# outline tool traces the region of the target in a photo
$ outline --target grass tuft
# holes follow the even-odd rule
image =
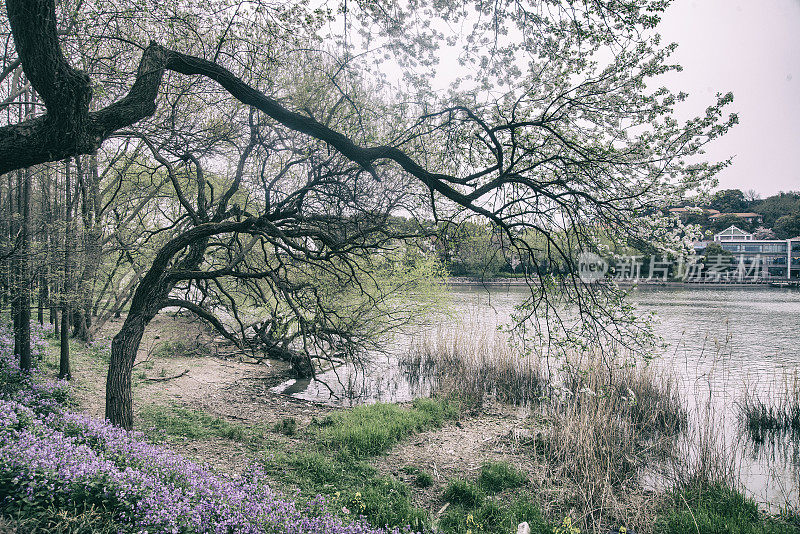
[[[733,534],[800,534],[800,527],[779,519],[762,516],[755,503],[738,492],[723,484],[714,484],[679,488],[673,492],[670,510],[657,519],[654,531],[665,534]]]
[[[757,443],[762,443],[772,437],[785,437],[800,438],[800,376],[796,373],[790,376],[784,376],[783,383],[783,389],[775,392],[770,396],[770,401],[766,402],[756,394],[752,393],[758,388],[745,388],[745,396],[739,404],[739,416],[749,438]]]
[[[297,420],[293,417],[287,417],[276,423],[273,428],[274,431],[283,434],[287,436],[294,436],[297,432]]]
[[[446,400],[426,399],[416,399],[410,409],[391,404],[377,404],[361,406],[348,410],[332,413],[316,423],[314,430],[316,439],[329,448],[342,450],[356,457],[363,457],[383,453],[409,434],[433,428],[441,427],[447,420],[458,418],[458,410],[452,402]]]
[[[513,466],[505,462],[488,462],[482,465],[481,473],[478,478],[478,484],[482,489],[488,493],[495,493],[505,490],[519,487],[527,483],[527,476]]]
[[[464,479],[457,478],[450,481],[444,491],[443,495],[443,499],[448,502],[467,508],[476,508],[481,506],[485,499],[485,495],[480,487]]]
[[[553,534],[553,527],[544,517],[539,507],[529,496],[524,495],[508,503],[500,503],[494,500],[486,501],[478,507],[471,508],[458,505],[449,507],[440,519],[438,525],[439,531],[445,533],[462,534],[468,532],[475,534],[506,533],[515,533],[520,523],[525,522],[529,524],[531,534]]]
[[[420,488],[427,488],[432,486],[434,482],[432,475],[423,471],[421,471],[416,474],[414,481],[414,485]]]

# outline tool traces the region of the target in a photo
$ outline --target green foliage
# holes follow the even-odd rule
[[[778,194],[771,196],[754,204],[751,209],[755,212],[761,214],[764,220],[764,225],[768,227],[773,227],[779,218],[783,216],[800,214],[800,192],[782,192]]]
[[[287,417],[276,423],[273,427],[273,431],[289,436],[296,434],[297,430],[297,420],[293,417]]]
[[[462,534],[470,531],[474,534],[502,534],[515,532],[520,522],[528,522],[532,534],[553,534],[553,528],[544,518],[539,507],[528,495],[519,497],[510,503],[503,503],[493,500],[486,501],[478,508],[467,508],[458,505],[449,507],[440,520],[438,526],[442,533]]]
[[[107,490],[115,483],[106,475],[100,475],[81,485],[73,484],[68,495],[52,491],[48,484],[42,483],[31,493],[20,499],[15,494],[16,486],[15,474],[8,471],[0,474],[0,516],[15,518],[21,532],[67,532],[71,533],[118,532],[127,532],[129,527],[118,521],[120,512],[130,513],[133,507],[133,502],[122,502],[114,493]]]
[[[443,494],[443,499],[448,502],[468,508],[476,508],[482,505],[485,499],[483,491],[476,485],[464,479],[457,478],[449,482]]]
[[[32,532],[38,532],[52,534],[119,534],[133,531],[128,524],[118,522],[114,519],[113,511],[92,506],[84,507],[63,506],[50,506],[36,509],[35,513],[22,516],[13,512],[14,515],[4,519],[0,514],[0,532]]]
[[[785,215],[777,219],[773,229],[777,238],[780,239],[788,239],[800,236],[800,213]]]
[[[731,252],[724,249],[722,247],[719,243],[713,242],[708,245],[705,250],[703,258],[705,263],[708,263],[709,261],[713,262],[716,257],[722,256],[729,257],[727,258],[734,256]]]
[[[142,408],[139,415],[141,427],[153,437],[163,434],[191,439],[206,439],[217,437],[240,442],[258,442],[264,437],[259,430],[231,423],[221,418],[199,411],[177,406],[150,405]]]
[[[458,415],[457,407],[448,400],[417,399],[409,409],[392,404],[377,404],[361,406],[348,410],[330,414],[316,424],[315,435],[317,440],[330,448],[343,450],[357,457],[369,456],[386,451],[396,443],[412,433],[440,426],[449,419],[455,419]]]
[[[513,466],[505,462],[487,462],[482,467],[481,472],[478,478],[478,484],[483,490],[489,493],[493,493],[505,490],[519,487],[527,483],[527,476]]]
[[[762,517],[755,503],[738,492],[722,484],[714,484],[709,486],[697,486],[676,490],[672,496],[672,508],[657,519],[654,531],[666,534],[744,534],[800,534],[800,527],[777,519]]]
[[[711,220],[710,227],[715,233],[723,231],[731,226],[735,226],[747,232],[752,232],[757,225],[746,221],[746,220],[734,215],[728,215]]]
[[[580,530],[573,522],[572,517],[566,516],[562,521],[562,523],[553,529],[553,534],[580,534]]]
[[[748,203],[745,199],[744,193],[740,190],[736,189],[728,189],[726,190],[720,190],[714,194],[710,203],[710,207],[718,210],[723,213],[731,213],[742,212],[749,208]]]
[[[468,276],[482,278],[490,278],[496,276],[500,270],[506,263],[501,248],[491,225],[481,224],[466,221],[458,225],[448,225],[442,231],[442,244],[439,253],[452,276]]]

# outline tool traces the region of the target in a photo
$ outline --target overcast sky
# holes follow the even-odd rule
[[[707,151],[710,156],[719,160],[733,155],[733,165],[719,174],[720,188],[754,189],[765,196],[781,191],[800,190],[800,0],[675,0],[664,16],[660,31],[666,42],[674,41],[681,45],[673,57],[685,70],[669,82],[671,88],[691,93],[689,105],[696,114],[713,101],[715,93],[731,91],[735,94],[732,110],[739,113],[740,124]]]

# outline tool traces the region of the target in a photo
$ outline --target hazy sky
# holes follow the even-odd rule
[[[688,104],[694,113],[699,113],[713,100],[715,93],[733,91],[734,99],[731,109],[739,113],[740,124],[706,151],[711,158],[722,159],[733,155],[733,165],[718,175],[721,188],[753,189],[765,196],[779,191],[800,190],[800,0],[675,0],[664,16],[660,31],[666,42],[676,41],[680,46],[673,57],[685,70],[669,80],[670,88],[683,90],[691,94]]]

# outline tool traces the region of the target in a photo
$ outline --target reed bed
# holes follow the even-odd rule
[[[491,395],[499,401],[515,405],[529,405],[539,403],[548,393],[548,382],[539,358],[521,356],[501,333],[475,327],[466,326],[456,329],[439,328],[414,340],[409,351],[399,358],[400,367],[412,385],[440,394],[458,396],[462,403],[478,411],[482,407],[484,395]]]
[[[776,437],[789,437],[795,439],[800,439],[800,376],[795,372],[784,376],[776,391],[771,392],[767,401],[757,393],[757,388],[753,387],[745,388],[745,394],[738,404],[740,422],[749,438],[757,443],[763,443],[769,439]]]
[[[469,398],[474,409],[479,410],[487,396],[501,402],[527,406],[530,410],[531,439],[528,444],[530,451],[541,460],[544,472],[540,479],[542,493],[552,496],[541,505],[550,517],[572,517],[582,532],[605,532],[611,526],[642,525],[655,515],[659,502],[643,485],[643,475],[652,470],[679,472],[667,466],[679,461],[679,436],[688,429],[688,416],[675,379],[646,365],[627,365],[624,360],[614,361],[589,353],[554,366],[536,356],[520,354],[501,333],[464,326],[448,330],[440,329],[418,339],[400,363],[410,379],[429,382],[434,393]]]
[[[643,475],[660,470],[677,459],[679,436],[688,426],[687,414],[674,380],[666,376],[658,376],[650,367],[613,364],[594,355],[584,358],[585,364],[564,364],[550,389],[554,392],[535,412],[546,424],[540,438],[533,443],[534,451],[544,459],[548,480],[562,491],[552,504],[551,514],[558,515],[575,514],[574,520],[583,532],[604,532],[614,525],[646,525],[657,509],[659,499],[653,499],[643,484]]]

